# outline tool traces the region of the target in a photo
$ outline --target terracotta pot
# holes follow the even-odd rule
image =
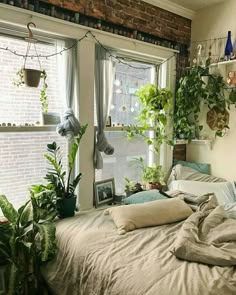
[[[157,189],[158,190],[162,190],[163,186],[159,183],[148,183],[147,187],[148,185],[148,190]]]
[[[24,81],[25,85],[29,87],[38,87],[40,81],[40,77],[42,72],[40,70],[30,69],[23,69]]]

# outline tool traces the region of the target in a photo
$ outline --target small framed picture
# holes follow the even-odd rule
[[[115,189],[114,178],[110,178],[110,179],[103,180],[101,181],[95,182],[94,186],[95,196],[95,207],[98,207],[99,205],[111,203],[115,194]]]
[[[108,116],[106,123],[106,127],[111,127],[111,116]]]

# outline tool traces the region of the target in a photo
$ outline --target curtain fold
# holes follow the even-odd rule
[[[97,115],[97,126],[95,134],[96,138],[95,140],[95,144],[94,165],[96,169],[103,169],[103,160],[101,152],[103,152],[108,155],[114,154],[114,148],[108,142],[104,131],[106,126],[106,122],[109,114],[112,97],[114,77],[115,75],[115,62],[113,62],[111,57],[109,53],[105,49],[98,45],[96,45],[95,52],[95,95]]]
[[[73,111],[75,98],[77,98],[77,93],[79,81],[78,80],[77,52],[78,50],[77,45],[69,50],[63,52],[63,69],[59,72],[63,75],[64,73],[64,79],[65,83],[64,88],[65,86],[66,104],[67,108],[63,116],[62,122],[57,126],[57,131],[61,136],[65,136],[69,140],[73,139],[79,132],[81,126],[78,120],[75,116]],[[67,40],[64,45],[66,49],[76,42],[73,40]]]

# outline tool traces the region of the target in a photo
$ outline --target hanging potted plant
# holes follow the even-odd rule
[[[148,84],[143,86],[135,93],[137,96],[142,106],[140,113],[137,119],[137,124],[128,126],[127,133],[128,139],[132,139],[134,136],[139,135],[143,137],[146,142],[149,146],[153,145],[154,151],[158,153],[160,147],[164,142],[173,146],[172,135],[171,139],[166,132],[168,122],[168,118],[172,116],[171,111],[173,94],[167,89],[163,88],[159,88],[153,84]],[[147,132],[153,130],[154,137],[150,138],[147,134]]]

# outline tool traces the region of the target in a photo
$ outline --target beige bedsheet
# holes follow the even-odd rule
[[[82,214],[75,217],[59,221],[57,225],[58,251],[57,257],[44,268],[44,275],[53,292],[58,295],[236,295],[236,268],[232,266],[224,267],[212,266],[180,260],[170,253],[174,242],[183,222],[136,230],[125,235],[118,235],[114,224],[110,216],[104,216],[102,210],[86,214]]]

